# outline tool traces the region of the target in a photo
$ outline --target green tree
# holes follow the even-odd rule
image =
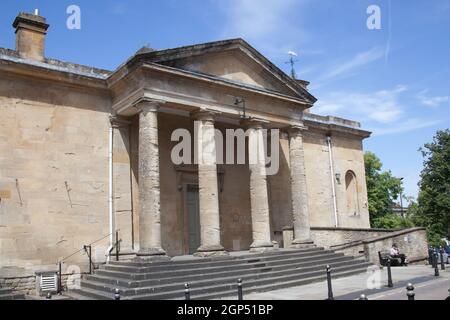
[[[366,152],[364,156],[366,175],[369,211],[372,224],[376,221],[375,219],[388,215],[393,215],[393,210],[392,210],[394,202],[402,191],[402,183],[400,179],[393,177],[390,171],[382,171],[382,164],[379,158],[373,152]],[[377,225],[381,225],[378,219]]]
[[[420,192],[419,192],[417,209],[413,216],[414,221],[419,225],[427,227],[429,235],[429,240],[431,244],[439,245],[439,238],[450,235],[450,130],[446,129],[437,132],[431,143],[426,144],[420,150],[424,158],[424,167],[421,173],[421,181],[419,182]]]
[[[415,226],[414,222],[408,218],[404,218],[398,215],[394,214],[388,214],[386,215],[377,217],[373,219],[372,226],[373,228],[394,229],[400,229],[411,228]]]

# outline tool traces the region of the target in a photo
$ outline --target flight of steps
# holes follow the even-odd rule
[[[25,298],[26,297],[22,294],[17,293],[15,292],[10,288],[0,288],[0,300],[24,300]]]
[[[230,296],[235,296],[237,291],[237,279],[242,279],[244,293],[266,291],[306,284],[326,279],[326,266],[330,265],[333,269],[332,274],[333,278],[346,276],[364,272],[369,265],[365,260],[357,259],[335,252],[314,247],[306,249],[287,249],[259,254],[246,254],[224,258],[193,259],[184,261],[173,261],[148,263],[136,262],[112,262],[103,266],[92,275],[88,275],[82,280],[80,289],[71,291],[67,294],[74,299],[113,299],[115,288],[119,289],[121,293],[121,299],[143,299],[147,300],[184,299],[184,284],[189,282],[191,290],[191,299],[215,299]]]

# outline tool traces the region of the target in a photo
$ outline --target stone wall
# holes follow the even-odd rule
[[[379,263],[378,252],[389,250],[394,243],[399,247],[400,251],[406,255],[411,262],[425,260],[428,256],[428,246],[426,229],[422,228],[415,228],[400,230],[370,229],[329,228],[313,228],[312,232],[312,236],[316,244],[337,251],[341,251],[348,255],[365,257],[369,261],[375,264]]]
[[[420,228],[414,228],[412,229],[404,230],[392,233],[393,234],[378,237],[364,242],[364,249],[366,257],[370,262],[375,263],[379,262],[378,252],[391,248],[394,243],[398,246],[401,253],[405,254],[410,262],[422,261],[428,258],[428,246],[426,229]]]
[[[333,134],[332,139],[333,151],[334,173],[340,175],[339,181],[334,177],[335,181],[338,222],[338,227],[359,228],[370,228],[369,215],[367,201],[367,194],[364,163],[363,156],[364,153],[361,139],[340,134]],[[327,132],[311,129],[305,133],[304,141],[305,155],[305,162],[309,204],[310,220],[311,225],[319,227],[335,227],[335,220],[330,169],[329,150],[326,139]],[[356,188],[357,192],[354,196],[357,203],[357,208],[356,212],[349,212],[347,202],[348,203],[345,176],[348,171],[352,171],[356,177]]]
[[[342,245],[365,240],[378,237],[384,235],[388,235],[392,233],[392,230],[380,229],[367,229],[345,228],[334,228],[316,227],[312,227],[311,234],[312,238],[316,245],[328,248],[334,246]]]
[[[0,288],[12,288],[14,291],[28,295],[35,295],[36,291],[36,277],[31,275],[30,276],[20,277],[4,278],[0,278]]]
[[[86,90],[40,81],[2,75],[0,81],[0,277],[14,276],[31,276],[38,269],[54,268],[58,260],[109,233],[108,220],[108,159],[109,97],[100,91]],[[101,242],[96,245],[95,252],[98,258],[104,259],[108,242]],[[87,257],[78,255],[76,263],[83,263]]]

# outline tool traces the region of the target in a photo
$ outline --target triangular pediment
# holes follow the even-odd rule
[[[283,72],[242,39],[229,40],[160,51],[151,52],[146,54],[149,61],[160,64],[183,70],[212,76],[246,86],[255,87],[260,89],[272,91],[304,100],[309,103],[313,104],[316,100],[306,89],[301,83],[290,78]]]

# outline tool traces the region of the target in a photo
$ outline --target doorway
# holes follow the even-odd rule
[[[186,200],[187,222],[185,231],[187,235],[187,245],[188,243],[187,253],[191,254],[195,253],[200,246],[201,242],[200,233],[200,223],[199,200],[199,189],[198,185],[192,184],[188,184],[186,187]]]

